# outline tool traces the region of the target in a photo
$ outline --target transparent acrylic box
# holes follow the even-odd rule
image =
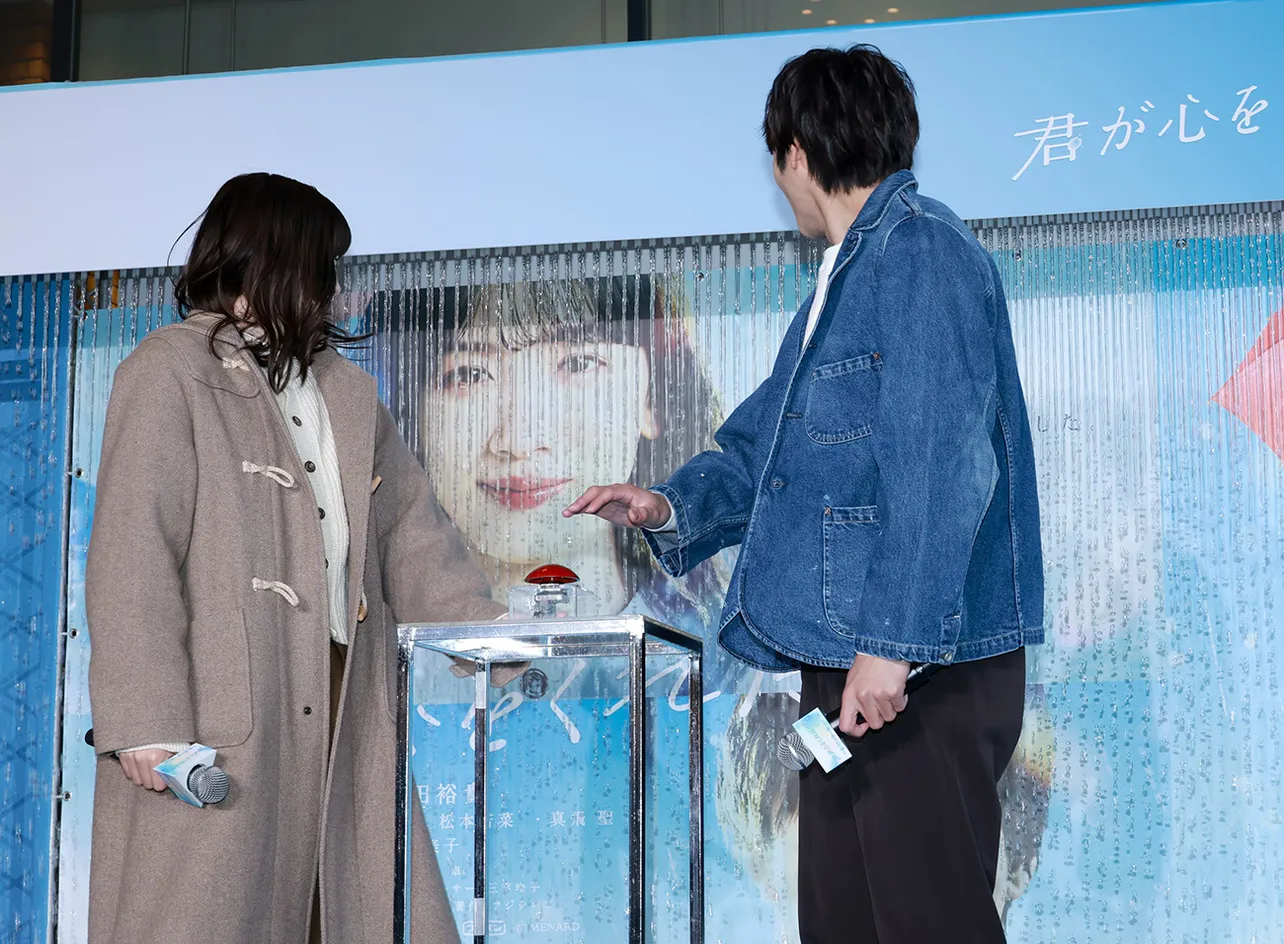
[[[394,940],[413,941],[410,890],[415,883],[411,817],[425,817],[460,935],[473,943],[506,939],[642,944],[681,941],[703,944],[703,800],[701,639],[641,616],[399,626],[397,846]]]

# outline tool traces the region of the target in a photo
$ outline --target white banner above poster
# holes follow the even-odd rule
[[[925,191],[950,203],[965,217],[986,218],[1181,205],[1233,203],[1284,199],[1284,99],[1284,60],[1276,48],[1284,29],[1284,4],[1273,0],[1222,0],[1010,18],[804,32],[176,79],[0,90],[0,274],[157,266],[181,260],[185,244],[172,245],[226,177],[249,170],[269,170],[311,181],[335,200],[352,220],[356,255],[792,229],[789,210],[774,188],[759,129],[765,92],[782,61],[813,46],[873,42],[904,63],[918,86],[923,128],[917,168]]]

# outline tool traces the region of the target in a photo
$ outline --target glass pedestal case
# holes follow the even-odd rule
[[[461,938],[475,943],[511,939],[579,944],[703,942],[703,821],[701,640],[638,615],[604,618],[403,626],[399,628],[397,836],[394,936],[398,943],[413,941],[410,891],[428,854],[435,854]],[[434,853],[414,849],[415,817],[425,818]]]

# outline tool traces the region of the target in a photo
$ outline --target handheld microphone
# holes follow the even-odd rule
[[[778,741],[776,755],[779,762],[789,770],[802,771],[816,759],[813,752],[804,741],[803,737],[795,730],[791,730]],[[912,668],[907,677],[905,689],[905,695],[912,694],[924,685],[939,671],[946,666],[935,663],[923,663]],[[837,731],[842,706],[826,713],[824,717],[830,728]],[[859,712],[856,719],[858,724],[864,723],[864,717]]]
[[[157,768],[173,792],[186,802],[199,806],[217,804],[226,799],[230,791],[230,779],[225,770],[211,763],[200,763],[207,755],[209,760],[213,760],[214,752],[200,745],[194,746],[171,758]],[[94,747],[93,728],[85,732],[84,739],[88,746]]]
[[[200,744],[193,744],[183,751],[173,755],[152,769],[161,777],[176,797],[196,807],[219,803],[227,797],[230,785],[228,775],[213,763],[216,755],[215,750]]]

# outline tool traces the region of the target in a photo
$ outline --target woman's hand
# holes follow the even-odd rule
[[[564,517],[585,514],[595,515],[615,525],[645,528],[652,530],[664,527],[668,523],[671,513],[669,502],[660,494],[630,484],[616,484],[604,486],[593,486],[562,512]]]
[[[174,755],[172,752],[158,749],[143,749],[139,750],[121,752],[118,757],[123,774],[138,786],[163,793],[168,788],[161,776],[152,769]]]

